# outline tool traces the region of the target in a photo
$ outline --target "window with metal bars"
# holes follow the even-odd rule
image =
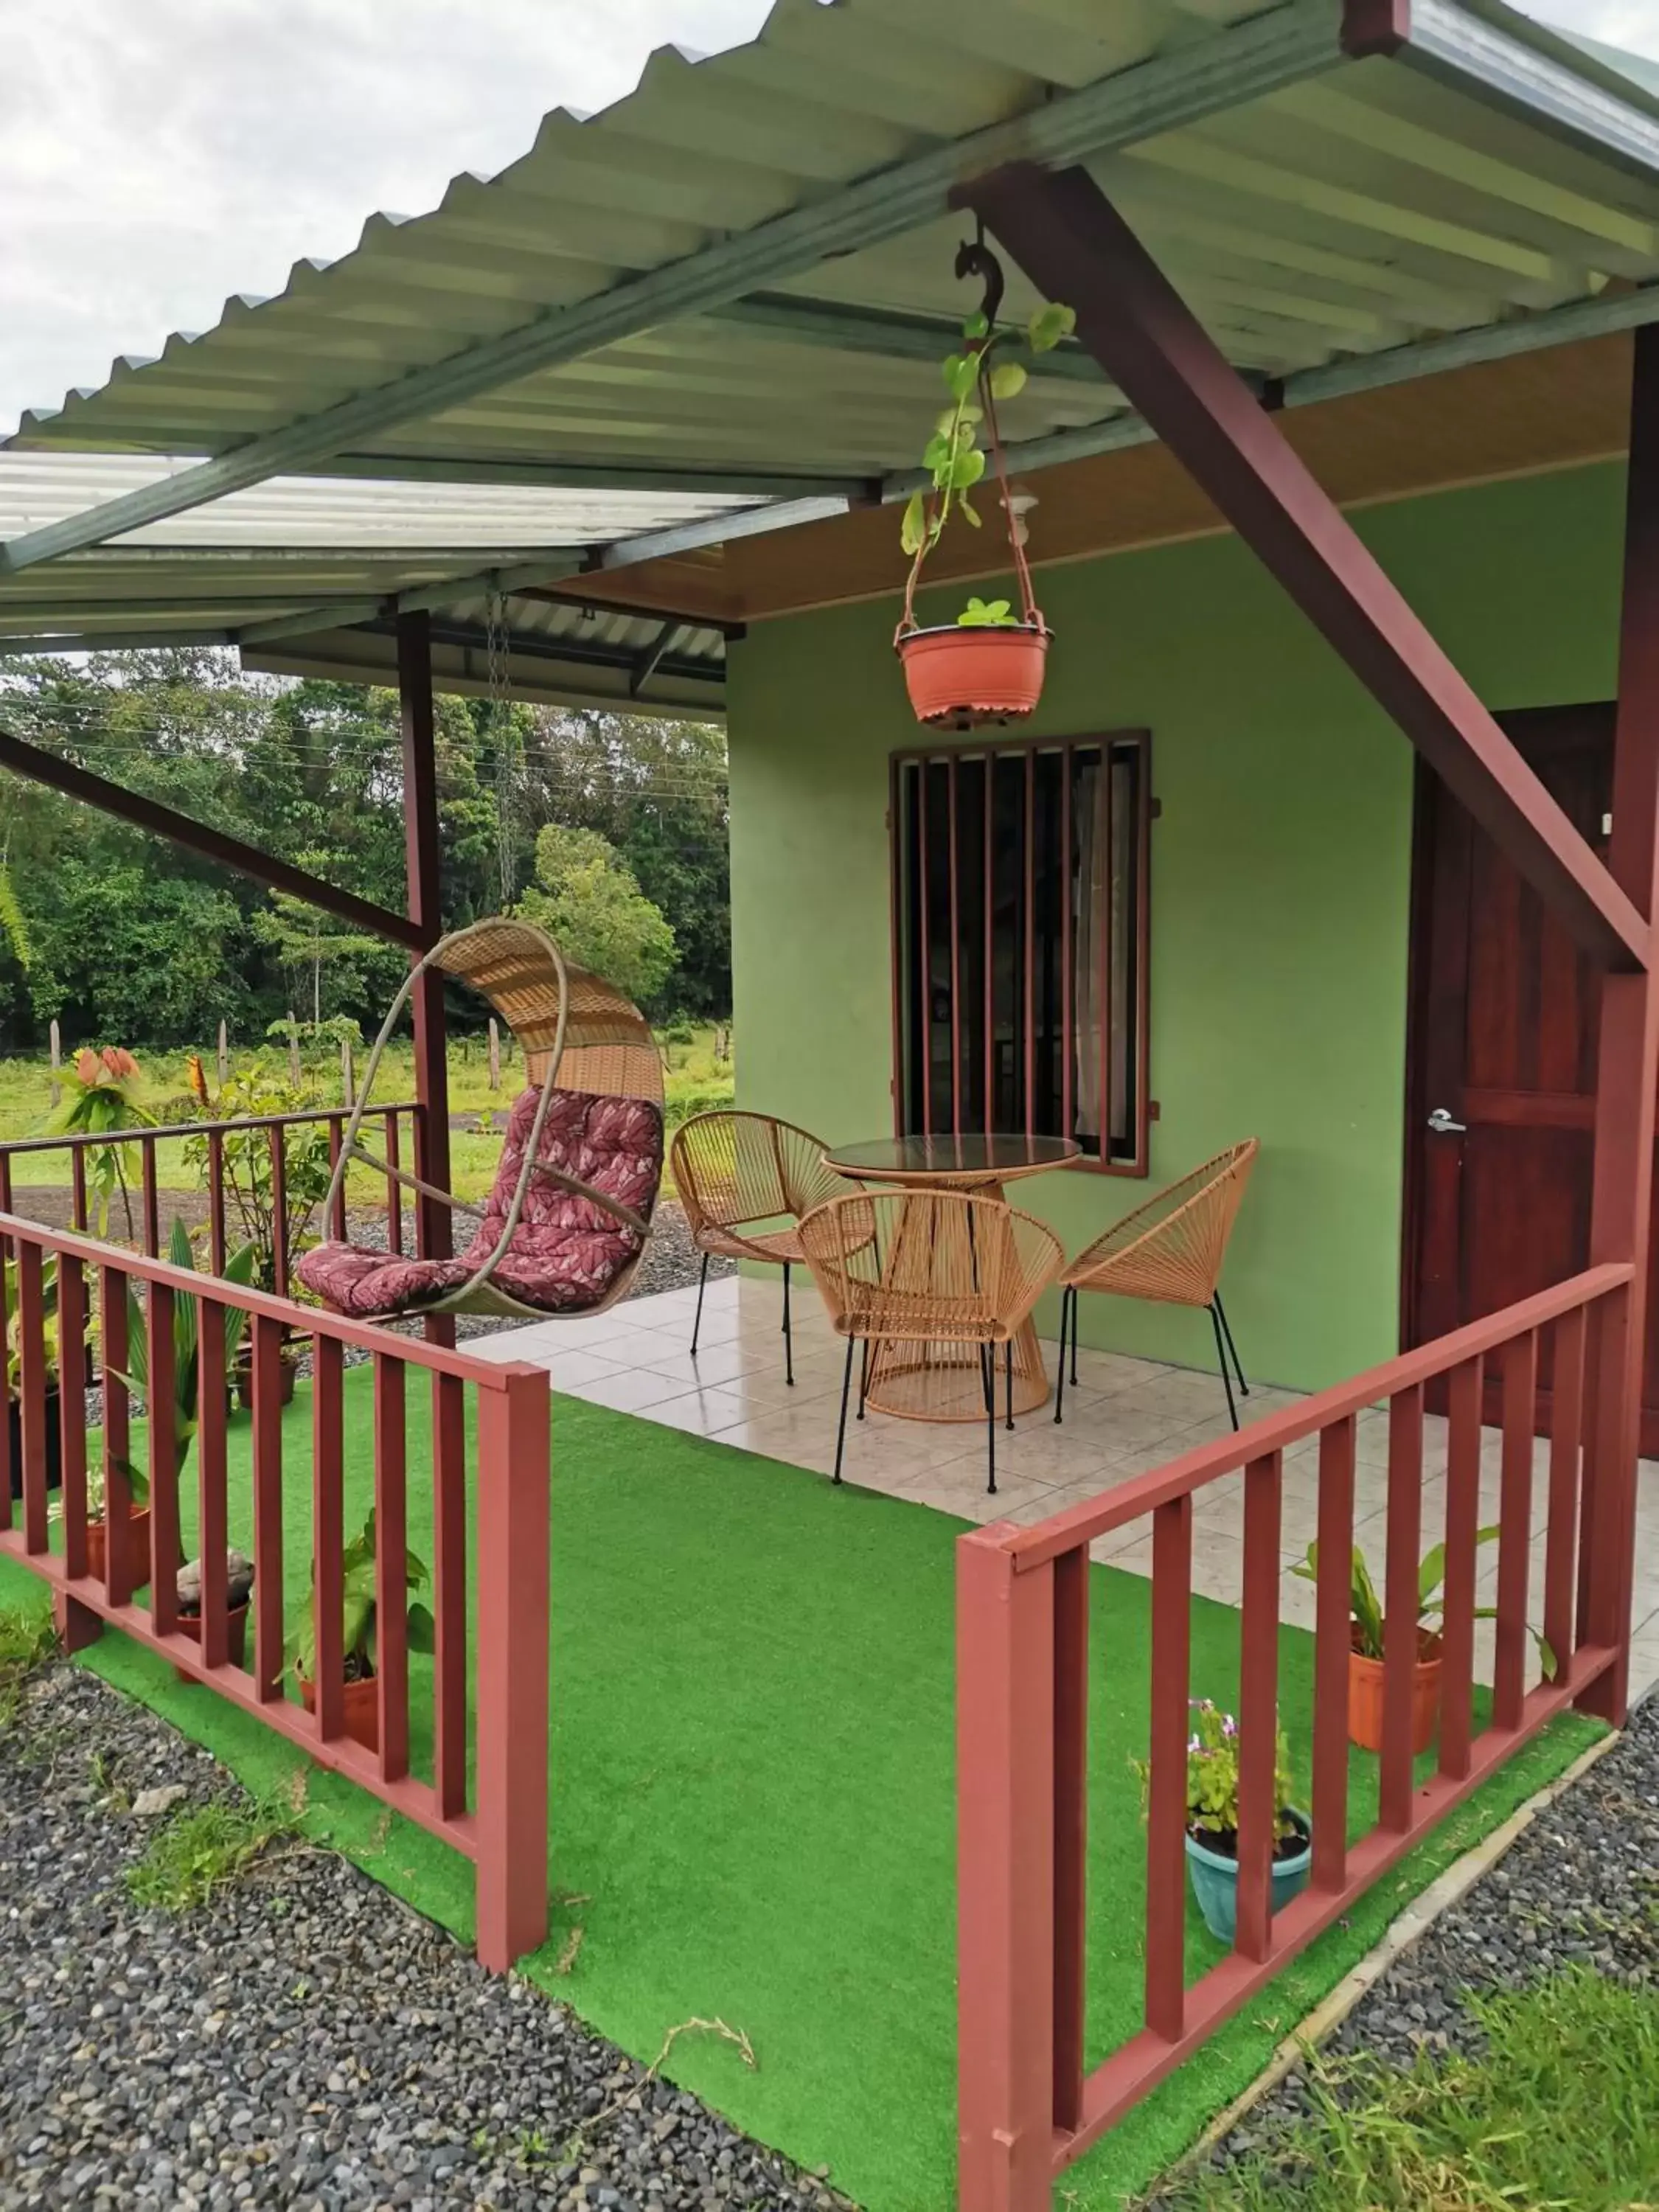
[[[1072,1138],[1109,1173],[1147,1172],[1147,1006],[1150,740],[1139,733],[896,755],[891,811],[897,1101],[904,1133],[1016,1133]]]

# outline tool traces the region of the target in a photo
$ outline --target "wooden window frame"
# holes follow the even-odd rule
[[[896,1135],[906,1134],[906,1039],[908,987],[906,962],[903,777],[909,769],[939,763],[947,769],[954,810],[957,763],[989,758],[1023,762],[1027,796],[1024,817],[1026,988],[1022,994],[1027,1115],[1031,1112],[1036,1028],[1031,978],[1036,944],[1034,923],[1034,813],[1030,800],[1038,756],[1061,757],[1062,820],[1069,823],[1073,757],[1077,753],[1098,751],[1103,764],[1128,749],[1138,755],[1135,908],[1137,960],[1133,985],[1133,1034],[1134,1075],[1130,1098],[1133,1155],[1105,1158],[1084,1153],[1073,1165],[1087,1172],[1140,1180],[1150,1176],[1150,1125],[1158,1116],[1150,1086],[1151,828],[1159,809],[1152,791],[1152,747],[1150,730],[1133,728],[1032,738],[1012,738],[991,733],[895,748],[890,757],[888,812],[893,1119]],[[1069,1099],[1073,998],[1072,900],[1061,898],[1062,1063]],[[958,1024],[960,930],[952,927],[952,1068],[962,1070],[962,1049]],[[956,1131],[962,1131],[959,1082],[952,1093]],[[957,841],[951,840],[951,898],[955,901]],[[924,1034],[932,1032],[932,1014],[923,1014]],[[988,1071],[986,1098],[994,1088]]]

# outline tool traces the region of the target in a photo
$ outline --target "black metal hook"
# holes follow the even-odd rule
[[[986,321],[986,339],[994,332],[1005,291],[1005,276],[999,258],[986,242],[982,221],[977,223],[975,238],[959,246],[954,265],[954,273],[958,281],[975,275],[983,281],[984,290],[980,310]]]

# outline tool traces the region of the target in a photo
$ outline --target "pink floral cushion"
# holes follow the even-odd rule
[[[513,1241],[491,1278],[497,1287],[523,1303],[552,1313],[580,1311],[597,1304],[639,1252],[642,1238],[592,1200],[567,1193],[544,1176],[532,1176]],[[296,1267],[301,1281],[337,1310],[365,1319],[416,1310],[460,1287],[494,1249],[504,1228],[540,1093],[528,1087],[514,1103],[503,1151],[484,1218],[465,1254],[448,1261],[411,1259],[346,1244],[324,1244],[302,1255]],[[649,1221],[662,1173],[664,1129],[660,1109],[648,1099],[558,1091],[549,1109],[538,1158],[623,1202]]]

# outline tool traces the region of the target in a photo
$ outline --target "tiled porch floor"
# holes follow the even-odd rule
[[[696,1362],[688,1352],[696,1293],[685,1288],[630,1301],[596,1318],[529,1324],[471,1341],[468,1351],[487,1358],[524,1358],[547,1369],[556,1390],[827,1474],[832,1470],[843,1353],[809,1282],[797,1281],[794,1301],[794,1387],[786,1383],[777,1283],[732,1278],[708,1285]],[[843,1479],[969,1519],[1032,1522],[1085,1500],[1228,1431],[1226,1407],[1217,1375],[1085,1349],[1079,1355],[1079,1388],[1066,1389],[1064,1424],[1055,1426],[1050,1404],[997,1434],[998,1496],[988,1497],[983,1427],[917,1423],[871,1413],[861,1425],[849,1419]],[[1194,1582],[1200,1594],[1237,1603],[1242,1560],[1242,1479],[1234,1475],[1206,1489],[1194,1506]],[[1638,1498],[1632,1692],[1659,1680],[1659,1464],[1643,1462]],[[1385,1498],[1386,1415],[1374,1410],[1360,1417],[1355,1532],[1380,1577]],[[1316,1446],[1310,1443],[1285,1460],[1280,1536],[1287,1570],[1316,1530]],[[1445,1423],[1428,1418],[1422,1526],[1425,1548],[1443,1532]],[[1095,1554],[1129,1571],[1150,1571],[1150,1523],[1142,1519],[1097,1542]],[[1534,1497],[1533,1620],[1542,1612],[1544,1454],[1540,1443]],[[1283,1618],[1310,1626],[1312,1589],[1287,1572],[1280,1591]],[[1294,1403],[1298,1393],[1257,1386],[1240,1406],[1247,1422]],[[1481,1519],[1496,1518],[1498,1437],[1486,1433]],[[1496,1575],[1496,1546],[1481,1551],[1481,1602],[1490,1603]],[[1051,1375],[1056,1348],[1044,1346]]]

